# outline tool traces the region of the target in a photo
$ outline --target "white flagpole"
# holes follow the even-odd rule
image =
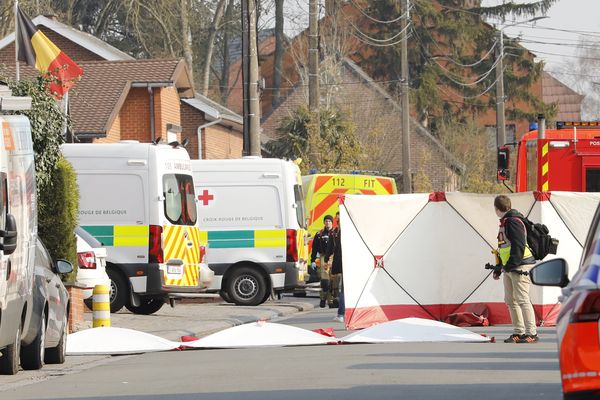
[[[14,14],[15,16],[15,50],[16,72],[16,82],[20,81],[20,67],[18,57],[19,48],[18,45],[18,0],[15,0]]]

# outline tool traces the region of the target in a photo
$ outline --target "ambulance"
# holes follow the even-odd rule
[[[323,218],[327,215],[335,216],[339,209],[339,205],[338,200],[340,195],[347,194],[382,195],[397,194],[397,188],[395,180],[391,177],[351,174],[322,173],[318,174],[307,175],[302,177],[305,194],[305,207],[307,211],[308,223],[308,233],[310,238],[314,238],[315,234],[323,228]]]
[[[207,244],[207,257],[215,275],[209,291],[220,293],[224,300],[240,305],[258,305],[267,300],[272,293],[291,290],[304,280],[308,255],[305,238],[306,234],[301,176],[298,166],[291,161],[247,157],[240,159],[214,160],[192,160],[192,168],[198,203],[198,220],[202,230],[201,234],[202,242]]]
[[[326,215],[334,216],[339,210],[339,195],[349,194],[382,195],[397,194],[397,188],[395,180],[391,177],[351,174],[322,173],[302,176],[305,193],[305,208],[307,212],[308,224],[308,245],[309,255],[312,251],[312,242],[315,236],[324,226],[323,220]],[[303,288],[299,288],[294,292],[294,296],[304,297],[308,291],[318,291],[319,273],[314,273],[306,277],[307,285]],[[315,261],[320,269],[320,260],[318,256]]]
[[[196,199],[189,156],[185,149],[176,145],[141,143],[134,141],[125,141],[120,143],[102,144],[64,144],[61,148],[65,157],[73,166],[76,171],[80,194],[79,211],[79,225],[107,248],[107,273],[111,281],[110,312],[116,312],[124,306],[132,312],[139,314],[151,314],[159,310],[167,298],[175,297],[180,293],[201,293],[212,281],[213,273],[203,261],[204,249],[200,243],[200,233],[197,223]]]

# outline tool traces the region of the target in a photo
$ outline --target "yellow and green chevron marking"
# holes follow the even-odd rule
[[[149,229],[147,225],[119,226],[83,226],[81,227],[93,236],[105,246],[113,246],[117,247],[128,246],[148,246],[149,242]]]
[[[204,244],[208,243],[209,249],[222,249],[245,248],[273,248],[286,246],[286,230],[236,230],[234,231],[204,231],[200,232],[200,242]]]

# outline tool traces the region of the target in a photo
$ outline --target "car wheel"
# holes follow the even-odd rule
[[[142,297],[140,300],[140,306],[134,306],[126,303],[126,308],[130,311],[135,314],[145,315],[149,315],[154,313],[161,309],[165,302],[164,298],[160,297],[159,298],[155,297]]]
[[[31,344],[22,347],[20,357],[21,366],[25,370],[38,370],[42,368],[44,363],[45,349],[45,338],[46,326],[45,313],[43,310],[39,318],[41,319],[36,337]]]
[[[233,303],[232,302],[231,298],[226,290],[221,290],[220,289],[219,294],[225,302],[229,303]]]
[[[65,318],[65,322],[59,343],[56,347],[48,348],[45,353],[45,362],[48,364],[62,364],[65,362],[66,354],[67,343],[68,333],[68,320]]]
[[[18,372],[19,368],[20,342],[21,344],[21,327],[20,325],[16,333],[14,342],[10,345],[3,349],[0,358],[0,374],[9,375],[14,375]]]
[[[246,267],[242,267],[235,270],[228,281],[228,293],[232,300],[236,305],[255,306],[261,304],[265,299],[265,294],[267,291],[267,286],[264,278],[260,271],[256,268]]]
[[[122,308],[127,302],[129,294],[129,288],[126,281],[120,273],[115,271],[111,269],[107,269],[107,273],[110,279],[110,309],[111,313],[115,313],[122,309]]]

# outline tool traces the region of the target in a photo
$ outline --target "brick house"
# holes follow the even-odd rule
[[[344,100],[338,106],[347,110],[356,127],[357,135],[371,157],[366,161],[369,170],[400,176],[402,168],[401,108],[391,95],[375,82],[350,59],[342,59],[339,85],[328,88],[336,91],[336,97]],[[425,172],[434,191],[450,191],[457,190],[460,177],[466,168],[453,157],[435,137],[411,117],[411,169],[413,176],[420,172]],[[276,129],[284,118],[288,116],[302,104],[307,104],[308,93],[305,86],[298,84],[279,106],[263,117],[262,123],[263,135],[263,142],[277,137]]]
[[[548,104],[556,103],[557,109],[556,121],[577,121],[581,120],[581,113],[582,103],[585,96],[578,93],[571,89],[560,81],[552,76],[548,72],[544,72],[542,78],[542,89],[543,101]]]
[[[243,120],[241,116],[202,95],[196,93],[195,97],[181,100],[181,115],[183,134],[189,141],[187,148],[191,158],[206,159],[215,159],[238,158],[242,157],[243,143]]]
[[[221,107],[216,118],[209,100],[200,96],[198,102],[209,104],[204,109],[184,103],[185,99],[196,100],[192,81],[188,70],[183,60],[137,60],[95,37],[45,16],[38,16],[32,21],[46,36],[83,68],[84,76],[74,86],[69,95],[70,111],[74,130],[70,139],[85,142],[115,142],[121,140],[137,140],[146,142],[160,138],[164,141],[181,140],[186,137],[191,141],[188,147],[191,158],[198,158],[197,133],[199,127],[212,124],[203,130],[203,156],[207,158],[241,157],[241,124],[236,123],[242,119],[234,113]],[[0,40],[0,63],[5,64],[8,72],[14,71],[14,32]],[[21,64],[21,76],[37,76],[37,70]]]

